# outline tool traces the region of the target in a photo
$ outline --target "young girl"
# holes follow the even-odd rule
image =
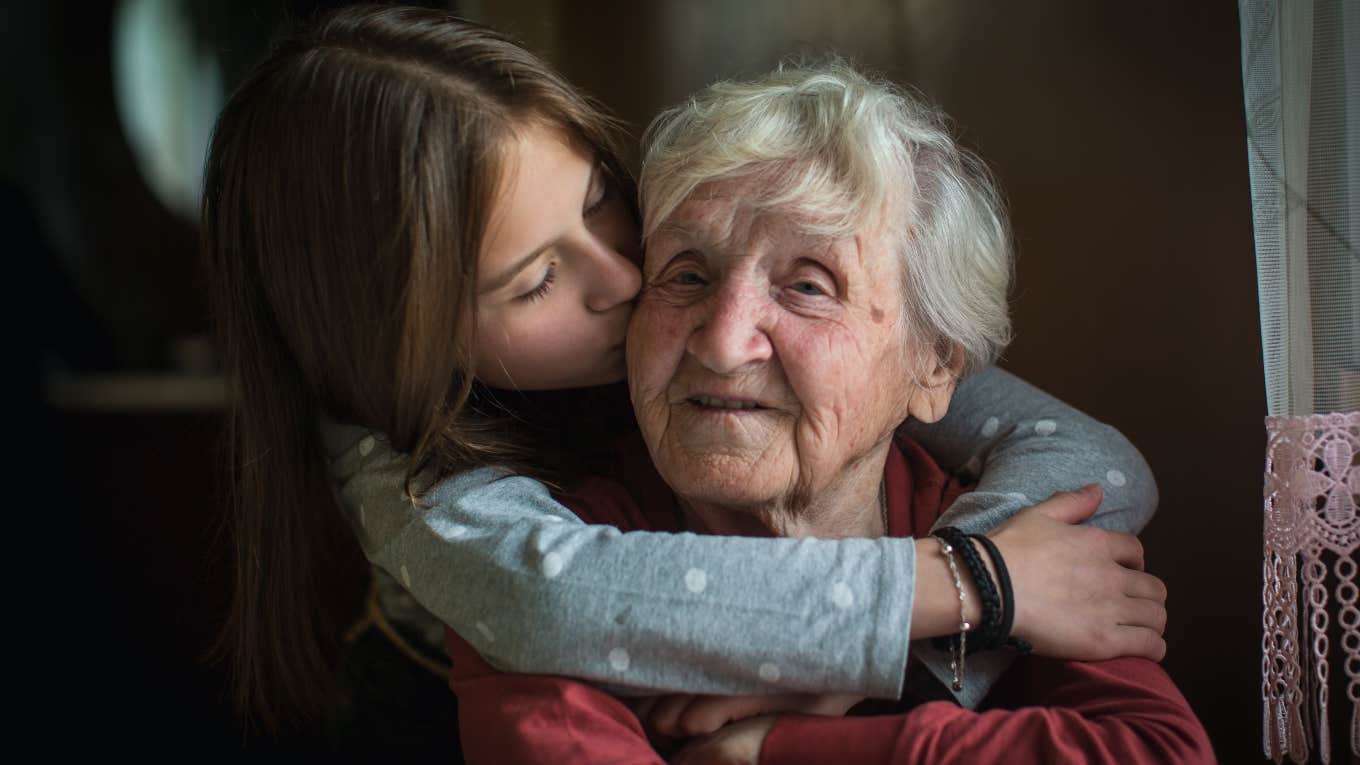
[[[279,44],[235,92],[220,116],[208,157],[202,226],[218,328],[230,386],[237,586],[221,646],[234,657],[236,700],[267,726],[325,710],[334,697],[333,664],[347,596],[354,594],[353,541],[425,609],[404,605],[388,579],[382,613],[406,612],[394,635],[438,645],[439,618],[463,635],[496,667],[513,671],[571,675],[654,692],[723,693],[826,690],[895,698],[901,690],[909,640],[957,631],[959,612],[948,570],[918,563],[911,540],[792,540],[629,532],[584,524],[553,500],[544,483],[600,466],[597,453],[630,423],[621,389],[624,331],[639,284],[637,223],[630,178],[618,159],[623,134],[617,123],[537,58],[493,31],[433,10],[350,8]],[[941,521],[981,532],[1039,498],[1098,479],[1105,485],[1102,525],[1136,532],[1155,507],[1155,488],[1143,460],[1118,434],[998,370],[962,381],[949,418],[911,433],[945,466],[980,475],[979,487],[949,510]],[[1107,608],[1083,599],[1121,563],[1102,549],[1074,547],[1070,536],[1095,503],[1074,514],[1044,502],[1012,522],[1028,530],[1003,550],[1016,586],[1017,633],[1046,655],[1095,659],[1130,653],[1161,658],[1161,615],[1109,588]],[[963,703],[979,700],[1008,659],[972,657]],[[717,600],[707,584],[741,575],[750,597]],[[765,653],[768,634],[804,636],[785,656]],[[623,629],[643,661],[610,652],[608,638]],[[712,628],[698,635],[675,628],[677,616]],[[941,678],[949,675],[943,661],[914,645]],[[530,555],[550,541],[558,556]]]

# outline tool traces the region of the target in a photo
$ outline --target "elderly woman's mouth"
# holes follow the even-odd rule
[[[701,408],[710,409],[733,410],[739,411],[748,410],[760,410],[768,408],[755,401],[747,399],[736,399],[707,395],[696,395],[687,399],[688,403]]]

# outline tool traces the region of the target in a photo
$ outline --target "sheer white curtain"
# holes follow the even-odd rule
[[[1307,759],[1314,740],[1322,761],[1330,762],[1332,715],[1349,717],[1349,748],[1360,757],[1360,606],[1357,602],[1357,551],[1360,541],[1360,273],[1360,2],[1353,0],[1239,0],[1242,54],[1263,348],[1268,401],[1264,536],[1263,697],[1265,753],[1279,763],[1286,754],[1299,763]],[[1345,687],[1345,698],[1332,703],[1329,686]],[[1341,683],[1331,683],[1336,671],[1345,673]]]

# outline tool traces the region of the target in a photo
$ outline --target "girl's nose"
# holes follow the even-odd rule
[[[633,300],[639,292],[641,284],[641,273],[633,261],[610,246],[601,243],[589,254],[591,270],[586,302],[589,309],[598,312],[606,312],[622,304]]]

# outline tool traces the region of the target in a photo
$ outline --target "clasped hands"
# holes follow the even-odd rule
[[[1031,643],[1036,654],[1072,660],[1095,661],[1137,655],[1158,662],[1165,656],[1166,589],[1161,580],[1143,571],[1143,548],[1136,536],[1078,525],[1093,515],[1101,500],[1100,486],[1094,484],[1074,492],[1062,492],[1013,516],[988,534],[1001,552],[1011,573],[1016,601],[1014,635]],[[716,696],[676,695],[642,698],[632,708],[650,736],[664,740],[688,740],[668,758],[673,765],[756,765],[764,739],[782,714],[843,715],[864,698],[846,694],[780,694],[759,696]]]

